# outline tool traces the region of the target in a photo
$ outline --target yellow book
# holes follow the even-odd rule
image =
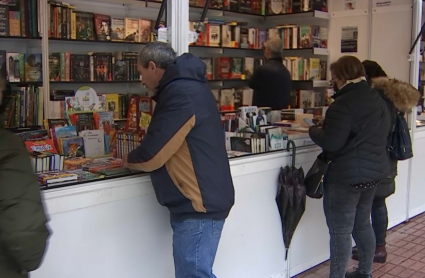
[[[119,114],[120,108],[120,98],[119,94],[106,94],[106,99],[107,111],[112,111],[114,116],[112,117],[115,119],[120,119],[120,112]]]

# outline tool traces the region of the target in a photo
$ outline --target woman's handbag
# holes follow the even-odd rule
[[[324,157],[324,153],[319,154],[313,165],[308,172],[306,176],[304,181],[306,188],[306,195],[311,198],[318,199],[323,198],[324,188],[324,179],[328,169],[331,161],[326,161]]]

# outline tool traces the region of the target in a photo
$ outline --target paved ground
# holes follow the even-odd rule
[[[374,267],[373,278],[425,278],[425,213],[404,224],[400,225],[388,232],[387,241],[388,241],[387,250],[389,254],[386,264],[375,264]],[[297,278],[325,278],[329,277],[329,263],[325,261],[325,263],[295,277]],[[352,261],[350,263],[349,270],[356,266],[356,262]]]

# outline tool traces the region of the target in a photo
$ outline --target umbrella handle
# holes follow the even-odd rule
[[[295,167],[296,150],[296,146],[294,141],[292,140],[288,140],[287,145],[287,149],[288,153],[290,150],[291,145],[292,147],[292,167]]]

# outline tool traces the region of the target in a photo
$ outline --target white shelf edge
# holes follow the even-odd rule
[[[316,10],[316,11],[313,12],[313,17],[316,18],[325,19],[329,20],[330,18],[330,16],[328,12],[325,12]]]
[[[325,48],[314,48],[313,50],[313,54],[315,55],[319,55],[328,56],[329,54],[329,49]]]
[[[316,88],[325,88],[329,87],[329,81],[327,80],[314,80],[313,83],[313,87]]]

